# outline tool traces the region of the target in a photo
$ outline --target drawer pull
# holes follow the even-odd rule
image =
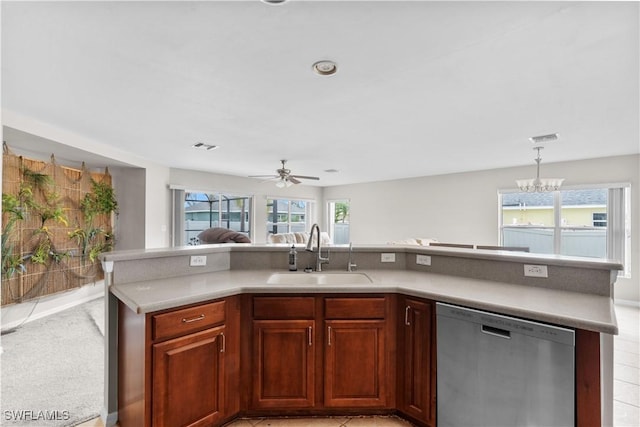
[[[331,346],[331,329],[332,329],[329,325],[328,327],[328,346]]]
[[[188,319],[186,318],[182,318],[182,323],[190,323],[202,320],[206,317],[205,316],[204,314],[200,314],[202,315],[192,318]]]
[[[222,347],[220,351],[222,353],[224,353],[226,350],[226,337],[223,332],[220,335],[222,339]]]
[[[312,346],[312,328],[310,325],[308,328],[308,345],[311,346]]]

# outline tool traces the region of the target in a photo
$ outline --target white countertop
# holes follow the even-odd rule
[[[179,277],[111,285],[110,291],[136,313],[147,313],[244,293],[303,294],[342,293],[399,293],[444,302],[560,325],[616,335],[618,331],[613,302],[610,297],[490,281],[413,271],[363,270],[357,272],[367,274],[373,283],[350,285],[277,285],[267,284],[270,274],[284,272],[271,270],[227,270],[219,272],[196,274]]]

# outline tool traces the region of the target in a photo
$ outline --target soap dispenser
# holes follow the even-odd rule
[[[289,252],[289,271],[297,271],[297,253],[296,249],[294,245],[293,244]]]

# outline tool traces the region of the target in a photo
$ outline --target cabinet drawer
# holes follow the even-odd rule
[[[375,298],[325,298],[325,319],[385,319],[385,297],[377,297]]]
[[[253,315],[254,319],[281,319],[285,320],[292,319],[315,319],[315,297],[254,297],[253,302]]]
[[[225,322],[225,301],[220,301],[178,310],[153,316],[152,327],[153,325],[153,340],[157,340],[165,338],[184,334],[207,327]]]

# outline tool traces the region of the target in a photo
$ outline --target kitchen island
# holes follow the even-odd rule
[[[412,341],[410,330],[401,327],[420,313],[428,333],[433,331],[432,302],[443,302],[576,329],[576,400],[578,425],[611,424],[612,335],[618,333],[611,293],[620,265],[615,262],[497,251],[399,246],[370,246],[353,248],[359,278],[366,277],[365,283],[350,283],[347,273],[341,273],[339,283],[312,283],[303,272],[287,273],[287,246],[207,245],[187,248],[106,253],[102,259],[109,287],[106,392],[107,424],[120,418],[122,427],[135,422],[139,425],[171,425],[167,393],[156,391],[159,380],[165,389],[173,387],[170,371],[152,372],[152,367],[168,365],[179,349],[194,348],[196,337],[225,355],[205,362],[219,367],[215,375],[226,377],[217,389],[208,391],[217,409],[201,425],[216,425],[239,415],[370,413],[396,413],[423,425],[435,425],[435,337]],[[281,344],[284,336],[295,336],[310,347],[316,342],[335,342],[332,349],[306,351],[299,383],[307,388],[295,399],[272,398],[278,391],[259,381],[271,377],[267,367],[256,363],[256,359],[270,357],[269,339]],[[329,392],[350,386],[339,383],[340,339],[348,336],[371,344],[376,376],[361,391],[369,398],[340,399]],[[422,345],[424,340],[431,344],[418,349],[431,353],[431,365],[420,383],[427,396],[407,386],[412,361],[403,357],[407,345]],[[327,275],[345,270],[349,260],[348,247],[332,247]],[[163,336],[157,328],[173,316],[193,336],[182,343],[182,332],[171,331]],[[524,276],[525,266],[541,267],[548,277]],[[314,265],[315,254],[301,252],[299,266]],[[192,257],[206,257],[205,266],[190,266]],[[412,400],[417,397],[423,400],[422,407],[412,413]],[[290,274],[293,280],[273,280]],[[388,259],[391,253],[395,262],[381,262]]]

